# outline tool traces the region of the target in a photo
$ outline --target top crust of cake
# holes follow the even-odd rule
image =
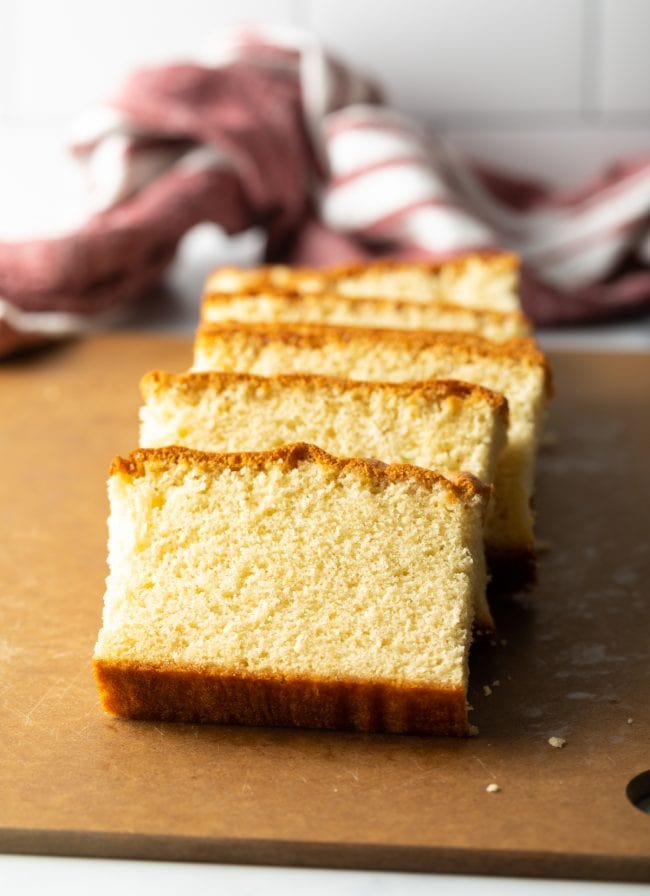
[[[407,464],[385,464],[379,461],[356,458],[337,458],[317,447],[306,443],[295,443],[267,451],[239,453],[216,453],[199,451],[177,446],[134,450],[125,458],[120,456],[114,457],[108,475],[123,475],[134,478],[144,475],[148,464],[167,466],[184,461],[207,470],[218,472],[224,470],[236,471],[245,468],[262,472],[278,466],[288,470],[297,468],[301,463],[314,463],[339,473],[354,473],[372,487],[380,487],[393,482],[411,481],[426,489],[445,488],[450,499],[465,500],[477,497],[486,503],[493,489],[467,473],[460,473],[452,477]]]
[[[315,348],[328,344],[343,344],[364,339],[373,342],[377,340],[412,349],[416,351],[434,345],[443,346],[465,357],[501,358],[505,361],[514,361],[543,369],[547,397],[553,394],[551,369],[545,356],[538,348],[534,340],[522,337],[496,343],[472,333],[447,331],[386,329],[378,328],[334,326],[322,324],[229,323],[220,324],[202,324],[196,335],[196,346],[209,345],[212,336],[221,333],[240,333],[248,338],[255,337],[263,344],[279,340],[291,345]]]
[[[277,374],[270,377],[242,372],[203,371],[174,374],[159,370],[153,370],[144,375],[140,384],[141,392],[144,399],[169,386],[180,388],[183,392],[190,393],[207,386],[224,387],[241,382],[246,382],[262,386],[275,383],[287,387],[312,388],[328,387],[347,392],[363,390],[382,390],[405,397],[421,397],[432,401],[445,399],[453,396],[465,401],[472,401],[489,404],[507,424],[508,417],[508,401],[503,395],[482,386],[451,379],[393,382],[351,380],[340,377],[303,373],[287,374]]]
[[[488,265],[496,272],[517,271],[520,265],[519,258],[515,253],[495,251],[487,251],[483,253],[474,253],[460,256],[442,261],[407,260],[390,258],[375,259],[359,262],[353,262],[331,267],[324,269],[314,269],[298,268],[301,273],[325,274],[328,279],[337,279],[345,277],[355,276],[373,271],[397,271],[403,269],[419,270],[429,273],[438,273],[441,269],[461,271],[469,265],[478,262]]]
[[[408,260],[387,258],[348,263],[324,268],[307,267],[285,268],[289,274],[294,273],[297,278],[314,278],[326,283],[333,283],[340,279],[368,274],[374,272],[409,270],[420,271],[431,274],[436,274],[443,270],[462,272],[467,267],[478,262],[493,269],[495,274],[519,270],[520,259],[514,252],[486,251],[456,257],[441,261]],[[266,265],[258,268],[245,270],[247,286],[254,289],[256,285],[263,285],[267,288],[272,271],[283,268],[283,265]],[[211,276],[230,273],[241,274],[243,269],[225,266],[213,270],[208,278],[208,289]]]

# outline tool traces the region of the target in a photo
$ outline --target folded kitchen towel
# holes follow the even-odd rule
[[[183,235],[195,224],[211,220],[231,235],[256,226],[267,232],[267,260],[319,265],[380,255],[440,259],[470,250],[509,248],[523,256],[523,306],[535,322],[544,324],[592,319],[650,305],[650,155],[616,165],[583,189],[562,193],[498,171],[457,154],[415,121],[383,105],[379,89],[330,55],[307,33],[273,27],[229,31],[218,41],[209,60],[136,71],[106,108],[87,118],[72,151],[87,171],[94,210],[78,229],[55,237],[0,243],[0,354],[43,339],[84,331],[108,312],[120,309],[160,281]]]

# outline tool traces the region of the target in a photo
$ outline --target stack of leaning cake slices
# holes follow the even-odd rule
[[[516,257],[500,253],[468,256],[441,265],[387,261],[322,270],[269,267],[252,270],[221,268],[207,279],[190,373],[150,372],[142,380],[141,448],[113,463],[110,476],[109,565],[103,624],[95,651],[95,672],[105,709],[124,717],[466,735],[468,658],[473,633],[495,630],[486,596],[487,568],[499,587],[522,586],[534,576],[533,493],[535,455],[551,389],[549,368],[518,305]]]

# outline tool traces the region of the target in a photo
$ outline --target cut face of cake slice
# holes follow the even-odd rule
[[[465,255],[442,263],[389,260],[377,260],[323,269],[309,268],[293,268],[279,265],[250,269],[227,267],[215,270],[206,279],[205,292],[222,292],[261,291],[273,287],[311,293],[319,293],[329,290],[356,297],[381,297],[428,303],[434,301],[474,308],[491,309],[495,311],[519,311],[521,306],[518,295],[519,279],[519,262],[517,256],[510,253],[497,252]]]
[[[205,325],[199,330],[195,344],[195,369],[250,372],[265,375],[301,371],[368,380],[403,381],[451,377],[480,385],[507,396],[510,417],[507,444],[500,456],[496,472],[494,500],[489,510],[486,532],[486,545],[493,563],[511,572],[516,581],[531,566],[534,556],[533,519],[530,505],[533,491],[535,452],[551,387],[549,369],[544,356],[531,340],[519,339],[497,344],[471,334],[462,334],[335,327],[312,325],[251,325]]]
[[[200,450],[221,452],[266,450],[297,441],[310,442],[337,456],[374,458],[387,463],[409,463],[446,474],[465,470],[488,484],[493,482],[499,457],[507,441],[507,401],[500,395],[481,387],[453,381],[430,381],[422,383],[363,382],[305,374],[265,377],[246,374],[213,372],[173,374],[156,371],[143,377],[140,444],[145,447],[179,445]],[[484,593],[480,593],[474,622],[481,631],[494,629]]]
[[[206,292],[202,302],[202,319],[204,323],[220,323],[234,321],[260,323],[287,323],[300,322],[349,326],[382,327],[400,329],[430,329],[442,331],[474,332],[497,341],[530,335],[530,327],[522,312],[478,309],[441,302],[423,302],[371,297],[365,298],[353,297],[329,290],[317,294],[267,287],[262,289],[227,293]]]
[[[103,621],[94,654],[94,670],[105,710],[129,718],[467,735],[467,664],[475,592],[485,589],[481,520],[489,490],[469,475],[452,480],[412,466],[337,459],[312,446],[301,444],[254,454],[211,454],[180,448],[141,449],[114,461],[110,475],[109,566]]]

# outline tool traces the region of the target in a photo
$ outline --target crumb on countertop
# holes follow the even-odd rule
[[[469,726],[469,735],[473,737],[478,735],[479,734],[479,730],[478,726],[472,724],[472,725]]]
[[[492,693],[492,688],[488,685],[484,685],[483,688],[483,692],[485,696],[490,696]]]
[[[498,784],[494,783],[489,783],[486,788],[486,792],[491,793],[497,793],[501,791],[501,789]]]
[[[492,682],[492,687],[499,687],[501,683],[500,680],[497,679]]]
[[[548,742],[551,747],[559,749],[564,747],[567,743],[566,739],[560,737],[554,736],[548,737]]]
[[[634,720],[631,716],[630,718],[627,719],[627,724],[629,725],[633,724]]]

